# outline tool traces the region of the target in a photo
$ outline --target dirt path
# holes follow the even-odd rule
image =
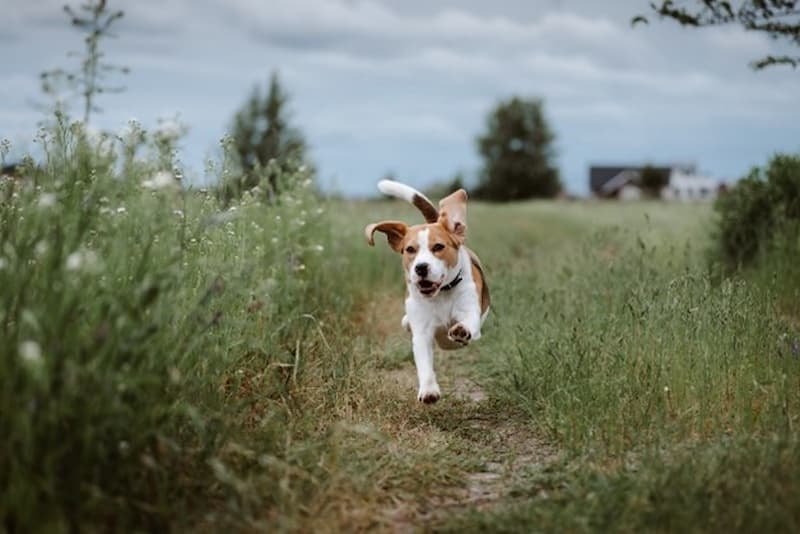
[[[557,451],[543,440],[522,414],[512,413],[502,401],[493,398],[488,388],[481,384],[488,379],[479,361],[491,355],[483,353],[480,343],[462,350],[446,352],[437,351],[435,365],[443,396],[436,405],[426,406],[409,400],[402,428],[390,435],[402,448],[404,439],[413,439],[422,453],[432,444],[440,448],[439,465],[432,466],[437,470],[451,471],[454,476],[432,485],[426,485],[423,494],[398,496],[379,509],[379,524],[385,531],[412,532],[431,529],[446,523],[448,519],[473,510],[481,510],[513,502],[515,489],[523,487],[529,496],[531,484],[525,484],[559,458]],[[366,311],[378,336],[376,342],[384,359],[380,361],[376,380],[382,384],[379,402],[389,405],[403,399],[415,399],[416,377],[408,334],[400,330],[401,304],[395,296],[370,303]],[[397,424],[397,420],[389,414],[386,424]]]

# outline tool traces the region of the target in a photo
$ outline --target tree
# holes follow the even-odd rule
[[[660,0],[660,3],[650,2],[651,9],[662,19],[670,19],[684,26],[700,28],[704,27],[737,25],[748,31],[764,34],[774,40],[783,42],[796,47],[800,47],[800,0],[743,0],[735,8],[731,2],[723,0],[694,0],[677,3],[672,0]],[[800,55],[785,54],[777,56],[768,55],[751,62],[751,66],[758,70],[769,66],[778,65],[800,66]],[[632,25],[649,22],[646,16],[638,15],[632,19]]]
[[[475,192],[476,196],[492,200],[504,201],[537,197],[554,197],[562,190],[558,170],[555,164],[554,134],[543,113],[543,102],[539,99],[523,99],[515,97],[499,104],[487,117],[486,132],[477,139],[479,151],[484,160],[479,184]]]
[[[88,124],[92,112],[102,111],[95,103],[97,95],[104,93],[122,92],[125,88],[105,85],[104,80],[108,74],[115,72],[127,74],[130,69],[106,63],[101,59],[105,56],[100,49],[101,39],[112,36],[109,29],[113,23],[124,16],[123,11],[108,12],[106,0],[88,0],[81,4],[78,11],[66,4],[63,9],[70,19],[73,26],[84,31],[85,52],[80,58],[80,69],[72,71],[59,68],[41,73],[42,91],[59,101],[61,87],[65,86],[70,90],[78,93],[83,100],[84,106],[83,121]],[[79,56],[77,52],[70,52],[68,56]],[[57,101],[57,107],[61,108],[61,103]]]
[[[232,129],[232,133],[235,155],[244,174],[242,188],[249,189],[260,183],[262,170],[266,169],[269,174],[267,181],[272,193],[277,193],[279,188],[278,172],[271,172],[270,168],[284,172],[297,165],[305,163],[307,146],[301,131],[290,125],[287,107],[289,96],[282,86],[277,73],[272,73],[267,94],[262,96],[260,88],[256,85],[250,97],[235,115]]]
[[[669,184],[669,179],[670,175],[668,170],[655,168],[651,165],[646,165],[641,169],[639,182],[642,189],[649,197],[656,198],[659,196],[662,189]]]

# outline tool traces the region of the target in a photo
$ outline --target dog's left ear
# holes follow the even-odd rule
[[[467,192],[463,189],[459,189],[443,199],[439,203],[439,223],[443,225],[448,231],[463,241],[466,237],[466,233],[467,201],[468,197]]]

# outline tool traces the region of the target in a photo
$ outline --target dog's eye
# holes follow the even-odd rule
[[[437,252],[443,250],[445,247],[446,246],[440,243],[436,243],[432,248],[432,252]]]
[[[408,246],[405,250],[407,254],[412,254],[416,252],[415,248],[411,246]]]

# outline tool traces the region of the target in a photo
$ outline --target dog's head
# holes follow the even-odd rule
[[[383,221],[368,225],[365,231],[369,245],[374,245],[374,235],[376,231],[384,233],[391,248],[402,255],[403,264],[410,287],[426,297],[435,297],[444,283],[448,283],[459,274],[459,251],[466,238],[466,211],[467,193],[462,188],[440,201],[437,219],[424,224],[410,226],[400,221]]]

